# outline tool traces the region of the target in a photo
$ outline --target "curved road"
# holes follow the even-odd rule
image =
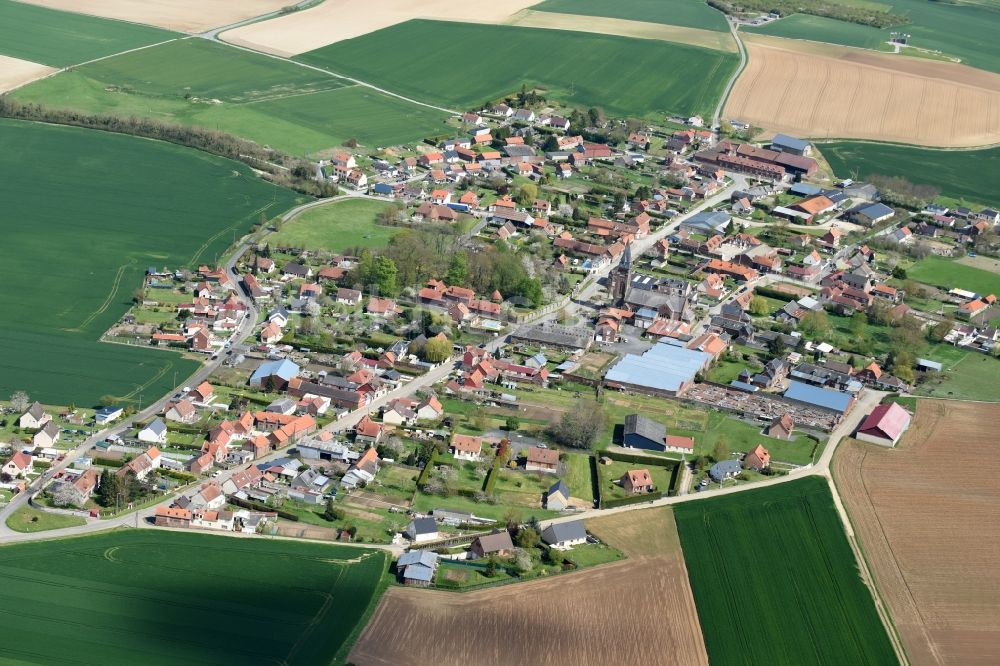
[[[738,26],[727,17],[726,20],[733,38],[736,42],[740,58],[739,66],[730,78],[725,87],[714,112],[711,126],[712,130],[717,132],[720,125],[722,110],[736,82],[746,65],[747,61],[747,51],[738,34]]]

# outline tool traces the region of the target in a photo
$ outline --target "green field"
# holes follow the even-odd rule
[[[0,396],[22,389],[44,403],[92,405],[105,393],[147,403],[171,389],[197,368],[197,362],[167,351],[98,343],[100,336],[125,312],[147,266],[198,266],[202,261],[210,264],[263,213],[277,214],[303,199],[258,179],[244,165],[180,146],[98,131],[0,119],[0,180],[5,187],[4,214],[0,219],[4,242],[0,247],[0,312]]]
[[[783,664],[803,666],[810,664],[898,664],[868,588],[864,585],[826,483],[822,478],[811,477],[797,481],[723,497],[675,505],[674,513],[710,661],[719,664]]]
[[[276,247],[289,247],[336,252],[343,252],[349,248],[360,247],[385,247],[398,229],[376,224],[378,213],[396,207],[393,203],[367,199],[348,199],[308,210],[282,226],[279,231],[267,239]]]
[[[898,145],[844,141],[819,144],[820,150],[837,176],[863,179],[875,175],[898,176],[917,184],[928,184],[939,188],[943,195],[973,203],[1000,204],[1000,192],[995,185],[1000,179],[1000,148],[972,150],[939,150]]]
[[[471,108],[519,90],[523,84],[545,89],[548,97],[570,104],[601,107],[611,114],[653,117],[667,112],[710,115],[726,81],[738,62],[736,55],[681,44],[575,32],[516,27],[414,20],[300,55],[297,59],[380,85],[385,88],[425,102],[450,105],[457,108]],[[415,49],[400,58],[398,44],[434,45]],[[488,44],[488,57],[469,57]]]
[[[443,131],[444,114],[391,97],[316,70],[201,39],[185,39],[87,65],[17,90],[16,99],[91,113],[110,113],[123,116],[146,116],[165,121],[220,130],[302,156],[330,148],[354,137],[363,144],[391,145],[414,141]]]
[[[943,363],[945,367],[942,373],[929,373],[914,391],[915,394],[940,398],[1000,402],[1000,383],[996,380],[1000,374],[1000,360],[984,354],[952,347],[942,347],[951,350],[958,359],[943,358],[941,354],[927,354],[927,358]]]
[[[6,523],[9,528],[18,532],[31,533],[84,525],[86,521],[83,517],[71,515],[45,512],[26,506],[9,515]]]
[[[702,0],[675,0],[671,3],[660,0],[546,0],[530,9],[537,11],[606,17],[726,32],[728,28],[723,13],[712,8]]]
[[[911,35],[909,43],[912,47],[941,52],[949,56],[960,58],[963,64],[994,72],[1000,72],[1000,40],[996,40],[996,27],[998,23],[996,8],[966,4],[953,4],[923,0],[888,0],[892,13],[906,15],[912,22],[884,30],[830,19],[799,15],[747,30],[771,35],[869,48],[880,48],[880,44],[887,41],[892,31],[903,31]]]
[[[168,40],[178,36],[176,33],[148,26],[53,10],[10,0],[0,0],[0,54],[36,62],[55,67],[65,67],[120,52]]]
[[[955,260],[934,255],[930,255],[907,268],[907,277],[919,282],[948,289],[956,288],[974,292],[983,295],[993,294],[1000,296],[1000,275],[978,268],[960,263]]]
[[[388,557],[383,551],[285,541],[244,540],[202,534],[132,530],[85,537],[8,546],[0,548],[0,567],[4,580],[0,600],[7,611],[4,621],[5,632],[19,639],[4,646],[2,661],[6,663],[205,664],[323,664],[343,661],[367,613],[380,595]]]

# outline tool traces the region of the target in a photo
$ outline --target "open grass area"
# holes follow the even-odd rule
[[[947,289],[957,288],[978,293],[984,296],[990,294],[1000,295],[1000,275],[989,271],[960,263],[955,260],[934,255],[930,255],[907,268],[907,277],[919,282]]]
[[[665,24],[724,32],[728,30],[723,14],[699,0],[678,0],[668,3],[661,0],[546,0],[530,8],[537,11],[605,17]]]
[[[964,355],[951,364],[946,363],[944,371],[938,374],[929,373],[921,384],[914,390],[915,394],[941,398],[1000,402],[1000,360],[993,357],[975,352],[956,350]],[[944,361],[929,354],[930,360]]]
[[[614,461],[609,464],[598,464],[597,468],[601,479],[600,489],[602,501],[632,497],[633,493],[626,490],[621,486],[620,481],[628,471],[645,469],[649,472],[654,484],[656,493],[661,494],[665,493],[669,490],[673,469],[666,467],[635,462]]]
[[[570,490],[571,496],[589,502],[593,502],[593,476],[590,457],[586,455],[570,453],[566,458],[566,474],[564,480]]]
[[[868,588],[864,585],[825,480],[813,477],[776,486],[707,500],[676,505],[674,512],[710,662],[715,663],[826,664],[834,663],[897,664],[896,657],[878,615]]]
[[[0,0],[0,54],[58,67],[64,67],[178,37],[177,33],[148,26],[55,10],[10,0]]]
[[[1000,204],[1000,193],[994,185],[1000,180],[1000,148],[969,150],[940,150],[899,145],[846,141],[837,141],[818,145],[837,177],[865,179],[875,175],[898,176],[917,184],[932,185],[940,189],[942,194],[972,204]]]
[[[0,595],[3,607],[20,609],[5,620],[6,630],[21,638],[4,648],[4,658],[27,663],[68,663],[86,654],[87,660],[106,663],[183,664],[279,663],[300,664],[342,662],[364,620],[384,588],[387,556],[386,552],[322,544],[244,540],[200,534],[137,530],[71,539],[8,546],[0,549],[0,568],[6,580]],[[264,586],[280,590],[280,594],[266,594]],[[37,618],[60,628],[55,633]]]
[[[86,520],[79,516],[68,515],[44,512],[25,506],[9,516],[6,523],[9,528],[18,532],[32,533],[79,526],[86,524]]]
[[[277,247],[289,247],[336,252],[343,252],[349,248],[362,247],[376,248],[386,246],[398,228],[377,225],[377,217],[380,212],[396,208],[394,203],[364,199],[348,199],[310,209],[286,223],[268,241]]]
[[[124,116],[146,116],[179,124],[217,129],[296,154],[309,154],[333,147],[353,138],[366,145],[390,145],[412,141],[443,131],[445,114],[391,97],[309,68],[201,39],[187,39],[104,60],[40,81],[16,92],[18,100],[91,113],[108,113]]]
[[[734,55],[680,44],[576,32],[502,26],[414,20],[300,55],[297,59],[358,78],[422,101],[468,108],[517,91],[523,86],[544,88],[547,97],[570,104],[601,107],[613,114],[651,117],[667,112],[709,115],[738,59]],[[398,44],[430,45],[409,51],[404,59],[398,56]],[[489,57],[478,58],[468,55],[479,51],[489,43]]]
[[[881,29],[836,20],[810,16],[797,15],[748,30],[776,36],[875,49],[888,40],[892,31],[903,31],[911,35],[909,43],[914,48],[939,51],[948,56],[959,58],[963,64],[993,72],[1000,72],[1000,43],[995,39],[996,7],[978,6],[968,3],[927,2],[923,0],[890,0],[892,13],[906,15],[910,22],[904,25]]]
[[[197,362],[165,350],[98,343],[100,336],[128,309],[134,290],[142,285],[144,271],[148,265],[178,267],[214,263],[222,251],[264,214],[275,215],[304,199],[261,181],[244,165],[180,146],[98,131],[0,119],[0,179],[5,185],[5,214],[0,220],[4,241],[0,246],[0,273],[4,285],[0,297],[0,396],[22,389],[44,403],[92,405],[104,394],[135,401],[163,395],[197,368]]]

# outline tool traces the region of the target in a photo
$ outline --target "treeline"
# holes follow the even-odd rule
[[[736,1],[722,0],[707,0],[709,5],[729,15],[736,15],[746,13],[764,13],[775,12],[784,17],[797,13],[809,14],[882,29],[909,23],[908,17],[899,14],[821,0],[740,0]]]
[[[934,200],[940,195],[940,189],[932,185],[922,184],[915,184],[906,179],[901,177],[872,174],[867,180],[878,188],[882,202],[891,205],[917,210],[921,209]]]
[[[278,185],[315,197],[330,197],[340,193],[335,185],[315,180],[313,165],[276,150],[219,131],[167,123],[154,119],[131,116],[127,117],[104,114],[88,114],[66,109],[55,109],[36,104],[24,104],[0,95],[0,117],[81,127],[159,140],[197,149],[205,152],[241,162],[263,173],[266,179]]]

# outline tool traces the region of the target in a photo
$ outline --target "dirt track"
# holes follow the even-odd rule
[[[614,663],[621,666],[659,664],[707,664],[707,656],[670,508],[660,508],[589,520],[588,527],[602,538],[630,554],[626,560],[554,578],[467,593],[458,593],[394,587],[389,589],[372,619],[348,658],[350,662],[363,666],[410,664],[466,665],[473,664],[546,666]],[[633,543],[641,543],[642,549],[629,552]]]
[[[45,76],[57,70],[45,65],[6,56],[0,55],[0,94]]]
[[[1000,142],[1000,76],[966,66],[802,41],[744,34],[750,60],[725,106],[726,117],[746,121],[769,130],[814,138],[850,138],[873,139],[942,147],[970,147]]]
[[[895,450],[851,441],[841,444],[834,459],[834,476],[881,596],[889,609],[912,664],[1000,664],[1000,571],[997,566],[997,553],[1000,549],[1000,488],[996,480],[1000,472],[1000,439],[992,427],[1000,418],[1000,405],[921,400],[912,427]]]
[[[88,0],[84,4],[79,0],[20,0],[28,3],[61,10],[81,13],[156,26],[181,32],[197,33],[276,11],[287,5],[294,4],[294,0]]]

